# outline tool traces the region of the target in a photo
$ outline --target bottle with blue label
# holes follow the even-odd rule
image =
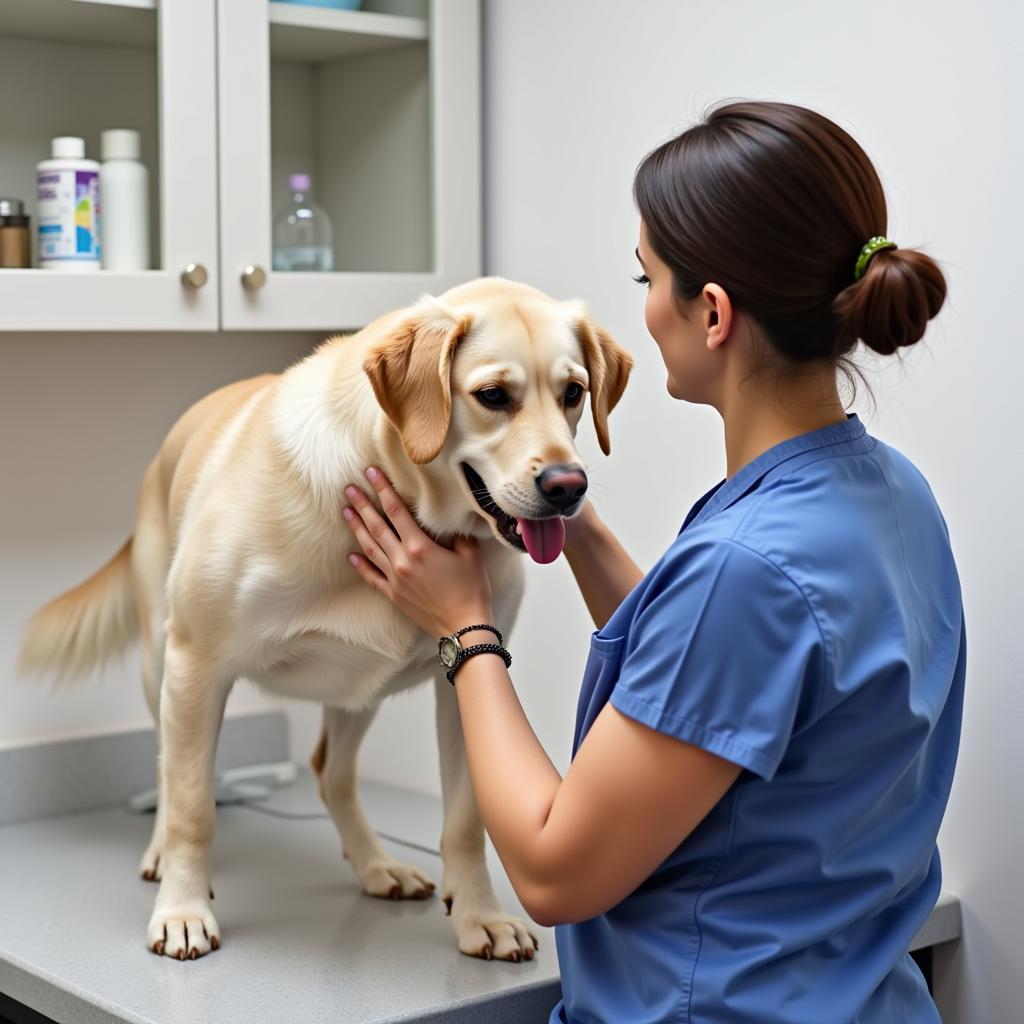
[[[99,163],[85,158],[85,144],[83,139],[75,137],[57,137],[52,140],[52,158],[37,165],[39,260],[40,268],[76,272],[100,270],[100,214]]]

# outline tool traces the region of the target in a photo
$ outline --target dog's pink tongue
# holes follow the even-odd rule
[[[565,528],[561,516],[542,520],[535,520],[523,518],[518,519],[519,532],[529,554],[536,563],[546,564],[552,562],[561,554],[565,540]]]

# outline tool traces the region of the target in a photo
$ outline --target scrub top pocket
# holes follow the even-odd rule
[[[623,636],[603,637],[599,629],[592,634],[589,654],[580,688],[572,753],[574,757],[583,738],[607,701],[617,680],[627,637]]]

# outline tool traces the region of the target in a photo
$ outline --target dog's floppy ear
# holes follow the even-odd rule
[[[422,464],[432,461],[439,454],[447,436],[451,415],[450,371],[456,345],[472,326],[472,317],[468,314],[458,314],[431,297],[424,296],[389,336],[372,347],[363,363],[363,368],[369,379],[380,406],[399,431],[405,451],[412,462]]]
[[[585,364],[588,373],[592,416],[599,443],[604,454],[610,454],[610,439],[608,429],[608,416],[622,396],[634,363],[632,355],[615,341],[605,330],[594,323],[587,315],[585,305],[578,301],[565,304],[568,311],[570,325],[581,345]]]

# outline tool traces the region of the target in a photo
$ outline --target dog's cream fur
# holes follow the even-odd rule
[[[589,386],[594,422],[602,448],[608,452],[607,417],[625,388],[633,359],[588,319],[580,303],[559,303],[524,285],[486,277],[385,316],[352,336],[330,338],[290,369],[226,385],[197,402],[175,423],[141,481],[133,536],[103,569],[38,612],[28,626],[21,659],[23,669],[77,674],[142,638],[144,691],[160,732],[159,803],[154,832],[141,864],[143,876],[161,881],[147,936],[150,949],[179,958],[200,956],[219,945],[219,928],[210,908],[209,850],[214,828],[213,763],[224,704],[235,680],[243,676],[278,694],[323,702],[325,723],[312,762],[347,858],[366,892],[386,898],[424,898],[435,886],[418,868],[400,863],[383,849],[363,812],[356,790],[357,748],[383,698],[434,677],[444,806],[443,891],[463,953],[517,960],[533,951],[528,925],[499,908],[484,859],[484,832],[469,777],[456,698],[436,663],[437,638],[425,634],[357,576],[345,557],[359,546],[341,516],[346,482],[362,483],[367,465],[382,467],[424,528],[444,543],[458,534],[480,537],[493,596],[495,622],[507,635],[516,617],[523,587],[522,553],[505,541],[477,503],[460,467],[464,460],[480,473],[497,505],[515,517],[543,518],[553,514],[533,483],[545,465],[582,463],[573,445],[583,402],[571,409],[561,400],[571,379]],[[487,411],[471,392],[499,382],[518,398],[512,412]]]

